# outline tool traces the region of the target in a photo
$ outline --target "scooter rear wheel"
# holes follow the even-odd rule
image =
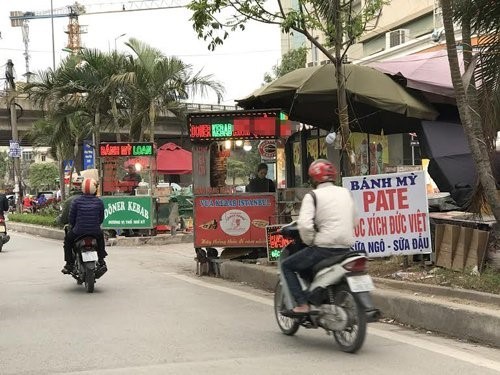
[[[92,293],[94,292],[95,278],[95,270],[90,268],[88,268],[86,269],[85,280],[85,286],[88,293]]]
[[[280,329],[285,335],[292,336],[297,332],[300,326],[296,319],[291,318],[283,316],[280,312],[286,309],[284,296],[281,284],[278,280],[275,290],[274,297],[274,308],[276,320],[278,325]]]
[[[348,318],[347,326],[341,331],[334,331],[333,333],[335,340],[343,352],[353,353],[357,352],[362,346],[366,337],[367,323],[366,314],[356,294],[352,292],[347,285],[342,285],[336,292],[334,299],[336,305],[343,308],[347,314]]]

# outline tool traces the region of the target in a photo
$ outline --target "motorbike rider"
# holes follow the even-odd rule
[[[8,212],[10,206],[9,201],[4,192],[5,191],[1,191],[0,194],[0,217],[4,218],[4,212]]]
[[[71,189],[69,197],[63,202],[61,214],[58,216],[57,220],[60,225],[64,226],[69,224],[69,214],[72,202],[74,201],[74,199],[83,194],[81,190],[82,189],[74,188],[72,189]]]
[[[93,178],[86,178],[82,183],[82,195],[75,198],[71,204],[69,215],[69,223],[71,227],[64,239],[64,251],[66,263],[62,271],[65,275],[72,272],[75,260],[73,256],[72,249],[75,240],[82,235],[91,235],[96,238],[98,247],[98,263],[99,267],[106,267],[104,259],[107,255],[105,249],[104,236],[100,227],[104,218],[104,203],[96,196],[98,184]]]
[[[312,193],[304,196],[297,221],[298,228],[302,241],[308,246],[285,259],[281,264],[281,268],[289,289],[296,302],[295,307],[291,310],[283,313],[283,315],[294,316],[302,316],[310,313],[310,307],[307,302],[307,295],[303,292],[300,282],[296,273],[309,270],[316,264],[323,260],[336,254],[349,251],[354,242],[354,229],[356,222],[356,211],[353,199],[349,190],[335,185],[337,171],[332,163],[324,159],[318,159],[311,164],[308,171],[314,189]]]

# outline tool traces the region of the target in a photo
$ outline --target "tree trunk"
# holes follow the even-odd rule
[[[340,0],[334,0],[335,12],[335,62],[337,86],[337,100],[339,117],[339,121],[342,139],[342,145],[340,165],[342,178],[350,175],[349,146],[348,144],[350,136],[349,119],[347,103],[347,97],[345,83],[345,79],[342,67],[342,56],[343,34],[341,7]]]
[[[475,89],[471,90],[472,94],[469,98],[466,92],[460,71],[452,18],[452,0],[441,0],[443,18],[447,47],[448,57],[453,85],[455,90],[456,100],[461,120],[477,170],[478,176],[484,190],[486,199],[497,222],[500,222],[500,205],[497,193],[496,185],[491,166],[488,154],[488,145],[484,142],[485,136],[482,127],[482,123],[477,104],[477,95],[474,95]],[[499,238],[497,230],[494,232],[495,238]]]
[[[119,125],[118,112],[115,98],[111,98],[112,112],[114,127],[116,134],[116,140],[117,142],[121,142],[121,130]]]
[[[156,113],[154,104],[152,103],[150,106],[149,110],[149,114],[150,130],[149,129],[150,142],[154,142],[155,124]]]
[[[99,179],[103,178],[102,177],[101,166],[99,154],[100,136],[100,108],[99,103],[96,108],[94,120],[95,120],[94,128],[95,150],[95,165],[97,169]],[[99,187],[101,187],[101,183],[99,183]]]
[[[66,188],[64,178],[64,158],[60,150],[57,150],[57,154],[59,170],[59,177],[61,192],[61,199],[65,201],[66,195]]]

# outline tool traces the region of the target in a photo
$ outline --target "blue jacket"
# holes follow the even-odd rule
[[[69,222],[72,228],[72,230],[76,235],[93,234],[99,234],[101,230],[100,226],[104,218],[104,205],[100,198],[93,195],[83,195],[74,199],[71,205],[69,217]]]

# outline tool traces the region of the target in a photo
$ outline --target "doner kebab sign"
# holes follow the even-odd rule
[[[354,246],[354,250],[365,250],[370,257],[383,257],[393,255],[406,255],[426,253],[431,253],[431,239],[425,181],[425,176],[423,171],[365,176],[349,177],[342,180],[343,186],[351,191],[357,208],[359,221],[355,229],[356,242]]]

